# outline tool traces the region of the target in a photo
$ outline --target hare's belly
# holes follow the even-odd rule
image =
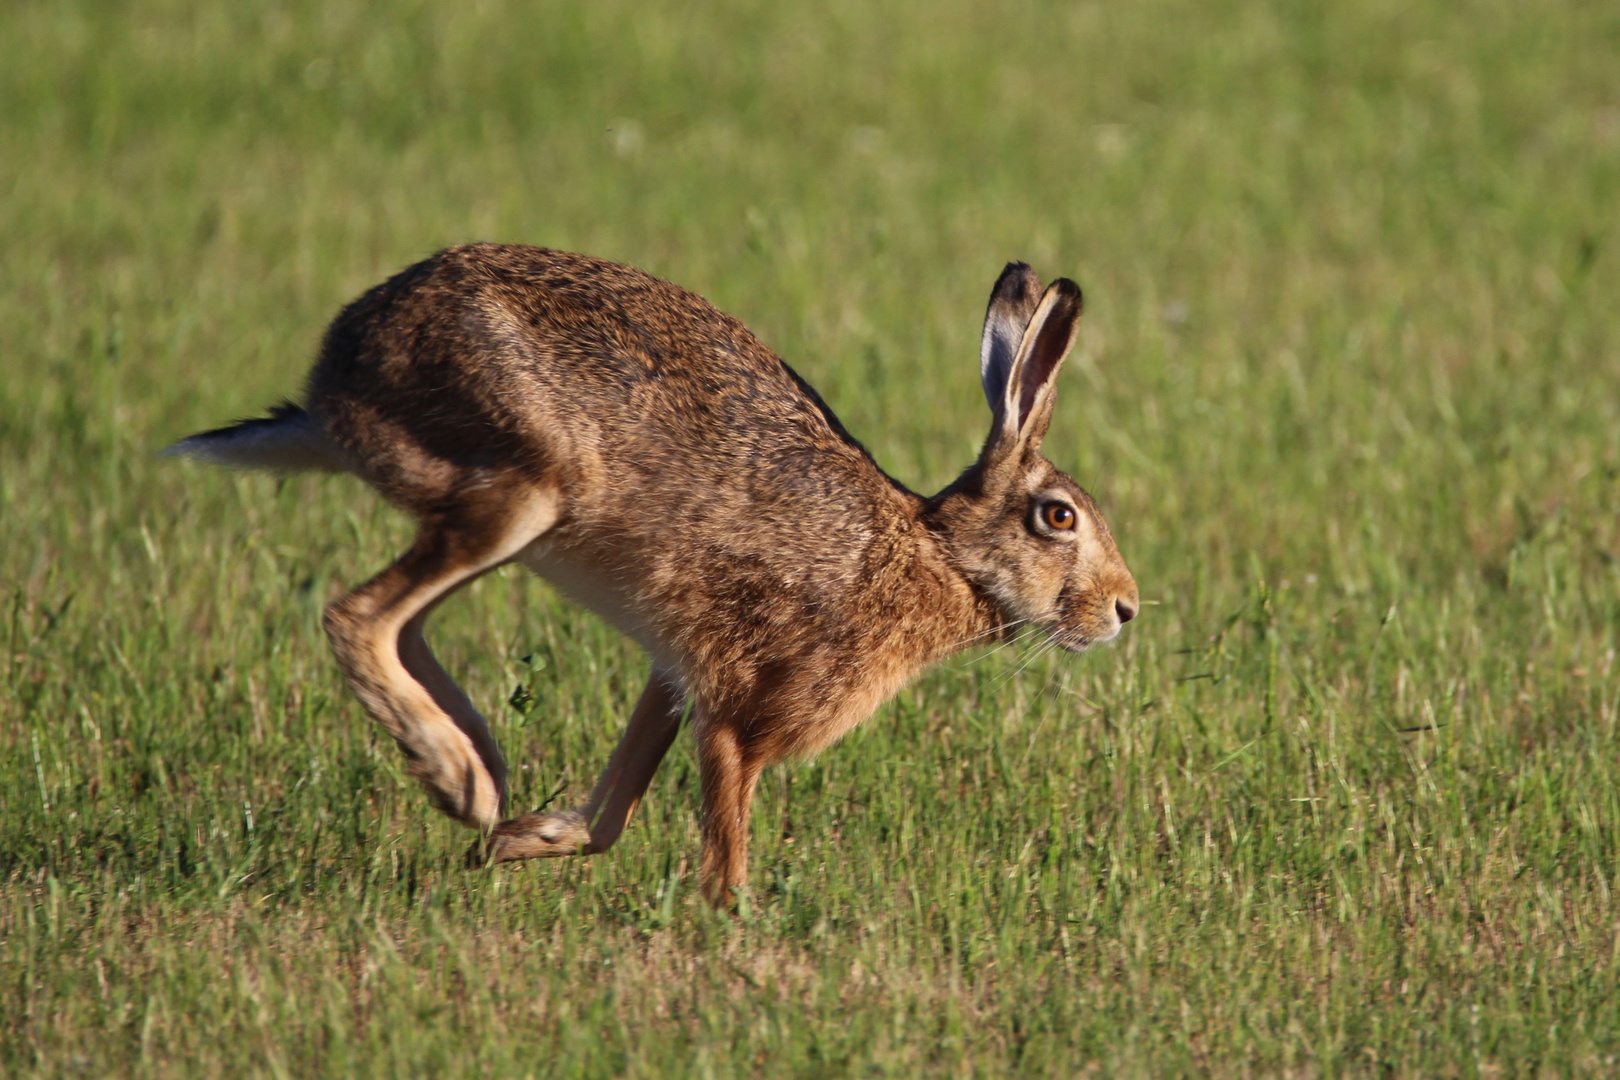
[[[633,597],[620,578],[616,578],[588,560],[564,549],[549,537],[543,537],[518,553],[517,560],[550,583],[570,599],[591,610],[623,633],[637,641],[649,653],[658,669],[672,673],[680,673],[681,665],[672,643],[661,639],[649,621],[636,611]]]

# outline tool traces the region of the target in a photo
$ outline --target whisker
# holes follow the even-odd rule
[[[1030,616],[1014,619],[963,639],[957,643],[956,648],[962,648],[1007,630],[1032,625],[1059,612],[1060,607],[1055,605],[1048,609]],[[992,687],[998,687],[1020,674],[1044,654],[1056,648],[1060,643],[1056,637],[1048,637],[1023,658],[1011,672],[1005,672],[992,682]],[[1027,635],[1019,634],[999,643],[985,653],[962,662],[959,667],[994,656],[1000,652],[1016,646],[1027,639]]]
[[[1014,667],[999,674],[990,684],[992,689],[999,689],[1013,681],[1043,650],[1045,642],[1032,647],[1030,651],[1019,657]]]
[[[1057,644],[1056,639],[1050,638],[1036,647],[1008,677],[1009,680],[1020,675],[1031,666],[1034,662],[1053,650]]]
[[[953,643],[955,647],[964,647],[985,639],[991,638],[1005,630],[1019,626],[1028,620],[1020,618],[999,624],[979,633],[970,635]]]
[[[953,643],[952,648],[957,649],[964,648],[980,641],[988,639],[1008,629],[1016,628],[1029,621],[1025,618],[1018,618],[999,624],[977,634],[970,635]]]
[[[977,658],[981,660],[996,655],[1000,652],[1014,647],[1028,636],[1021,632],[1007,640],[1000,642]]]
[[[1031,624],[1055,614],[1059,609],[1053,607],[1033,615],[1014,619],[963,639],[956,643],[955,648],[962,648],[1007,630]],[[1000,643],[982,656],[990,656],[1016,643],[1020,639],[1016,637]]]

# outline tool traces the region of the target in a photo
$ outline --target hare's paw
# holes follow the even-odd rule
[[[590,853],[590,830],[584,816],[576,810],[545,813],[534,812],[505,821],[494,827],[486,841],[481,845],[483,857],[480,861],[490,864],[523,859],[555,857]]]

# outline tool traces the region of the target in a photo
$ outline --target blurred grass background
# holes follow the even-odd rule
[[[6,603],[0,725],[0,1071],[8,1075],[508,1075],[563,1076],[1608,1074],[1620,1060],[1619,762],[1620,516],[1620,8],[1495,2],[933,4],[110,3],[16,1],[0,11],[0,599]],[[837,749],[768,776],[755,817],[753,904],[741,920],[713,916],[694,899],[696,770],[682,741],[624,842],[599,859],[466,874],[466,835],[435,818],[340,683],[316,624],[322,602],[396,553],[405,527],[350,480],[234,476],[152,458],[167,441],[295,394],[325,323],[353,294],[441,246],[477,238],[543,244],[624,260],[692,288],[742,319],[811,381],[884,466],[913,488],[937,489],[971,458],[987,424],[975,364],[985,294],[1008,258],[1081,282],[1089,306],[1047,449],[1098,496],[1150,605],[1116,645],[1073,660],[1006,649],[931,672]],[[435,620],[440,653],[497,722],[524,806],[590,784],[645,673],[645,661],[598,622],[511,570],[478,584]]]

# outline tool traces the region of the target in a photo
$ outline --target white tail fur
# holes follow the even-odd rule
[[[351,466],[344,454],[304,409],[289,402],[273,407],[268,417],[245,420],[230,426],[199,433],[183,439],[159,452],[164,456],[185,456],[213,464],[239,468],[265,469],[284,473],[310,471],[349,472]]]

